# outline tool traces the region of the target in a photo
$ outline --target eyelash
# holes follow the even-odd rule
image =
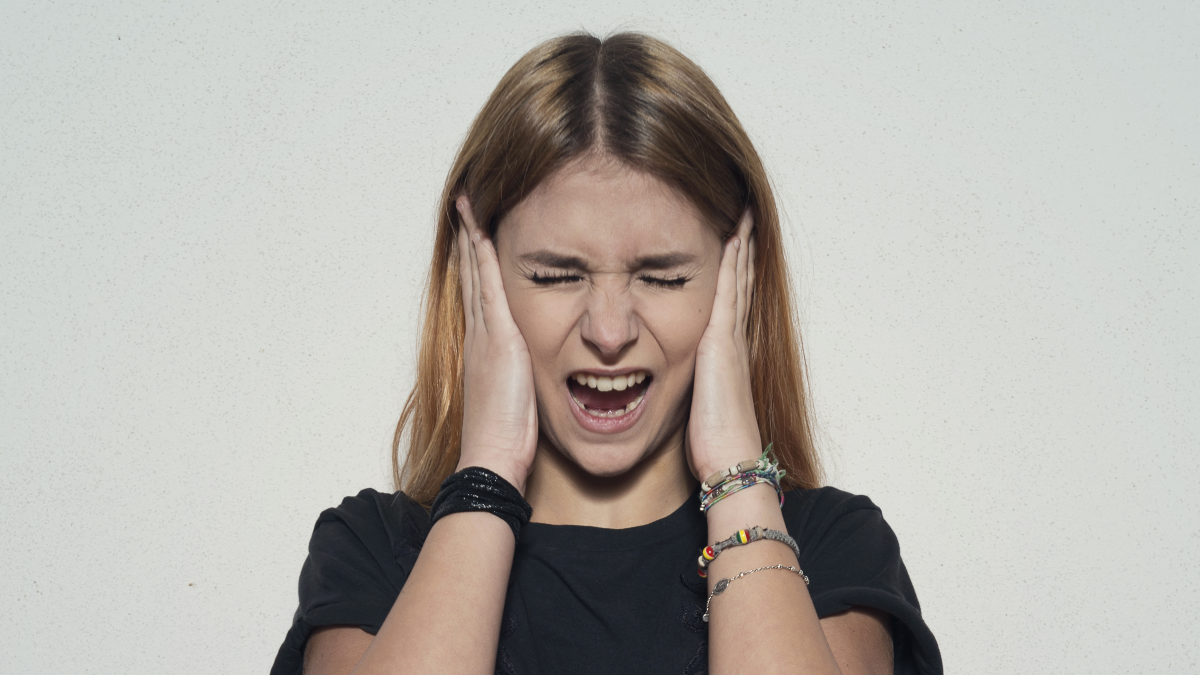
[[[560,273],[540,274],[535,272],[528,278],[536,284],[543,285],[551,285],[577,281],[582,280],[582,276],[565,273]]]
[[[683,276],[672,278],[663,278],[643,276],[639,278],[644,282],[652,286],[663,288],[680,288],[689,280]]]
[[[581,281],[583,277],[579,275],[566,273],[556,273],[542,274],[534,272],[529,278],[533,283],[545,286]],[[640,276],[640,280],[649,285],[661,288],[681,288],[689,279],[683,276],[671,278],[663,278],[647,276]]]

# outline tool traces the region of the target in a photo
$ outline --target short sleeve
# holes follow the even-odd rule
[[[923,619],[916,593],[900,555],[899,541],[877,507],[867,497],[852,495],[829,487],[812,490],[788,492],[783,513],[790,532],[801,548],[800,564],[811,581],[809,589],[818,616],[825,617],[859,606],[876,608],[891,615],[896,675],[943,673],[940,652],[935,638]]]
[[[411,570],[429,527],[424,510],[401,493],[386,495],[368,489],[345,499],[337,508],[327,509],[318,517],[309,545],[309,554],[302,567],[298,586],[299,606],[272,668],[271,675],[301,675],[305,642],[317,627],[337,625],[359,626],[368,633],[377,634]]]

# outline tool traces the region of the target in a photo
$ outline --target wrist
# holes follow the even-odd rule
[[[767,522],[782,523],[782,511],[778,496],[772,486],[762,483],[745,489],[724,499],[710,507],[705,513],[710,530],[719,531],[729,530],[730,532],[759,525],[767,526]]]
[[[515,538],[519,538],[521,528],[529,522],[532,512],[530,505],[507,479],[486,467],[470,466],[452,474],[444,480],[430,510],[430,522],[431,526],[444,516],[462,512],[483,511],[499,517],[509,525]]]
[[[694,468],[700,481],[705,481],[714,474],[727,470],[737,465],[741,462],[758,458],[762,451],[761,448],[756,450],[747,450],[743,452],[734,452],[724,455],[718,459],[695,464]]]
[[[517,469],[509,462],[492,457],[480,457],[476,456],[469,459],[461,459],[453,472],[457,473],[469,467],[478,467],[489,470],[502,478],[514,487],[524,497],[528,471],[521,471]]]
[[[693,468],[699,480],[703,481],[716,472],[723,471],[744,461],[758,458],[764,450],[756,437],[752,440],[728,441],[692,445],[692,454]]]
[[[783,498],[780,484],[786,472],[779,468],[778,460],[771,455],[771,445],[768,445],[761,455],[754,459],[740,461],[736,464],[713,473],[701,482],[701,510],[706,512],[719,502],[742,491],[764,484],[773,488],[781,506]]]

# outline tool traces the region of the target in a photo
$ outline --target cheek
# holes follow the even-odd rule
[[[508,303],[514,322],[524,338],[532,359],[535,375],[554,362],[561,352],[577,321],[579,314],[578,302],[564,294],[542,292],[538,289],[519,289],[508,293]]]
[[[644,299],[640,304],[640,312],[643,322],[656,339],[668,364],[689,363],[693,360],[697,347],[710,318],[715,290],[706,288],[679,294],[676,298],[666,294]]]

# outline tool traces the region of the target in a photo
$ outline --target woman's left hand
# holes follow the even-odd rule
[[[747,328],[754,285],[754,243],[751,237],[754,225],[751,213],[748,209],[743,215],[734,234],[725,244],[718,274],[717,289],[711,316],[697,349],[692,406],[685,438],[685,446],[690,468],[700,481],[743,460],[757,458],[762,453],[762,443],[754,407],[747,339]]]

